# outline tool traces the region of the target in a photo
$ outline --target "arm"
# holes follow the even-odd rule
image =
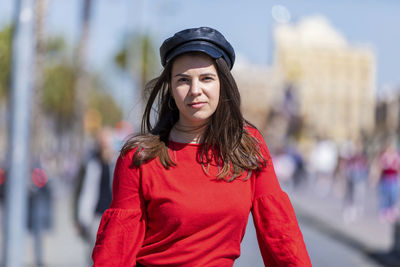
[[[265,266],[311,266],[311,262],[308,255],[301,231],[300,231],[294,211],[290,201],[286,193],[282,191],[278,182],[267,147],[261,135],[257,132],[256,136],[260,143],[260,148],[263,152],[263,155],[267,161],[267,165],[255,178],[254,193],[252,211],[253,219],[257,234],[257,238]]]
[[[103,215],[99,228],[95,245],[92,256],[94,263],[94,267],[107,266],[119,267],[136,266],[136,256],[142,245],[145,234],[144,202],[140,186],[140,175],[138,170],[129,167],[132,159],[132,153],[128,153],[124,158],[119,157],[115,170],[113,184],[113,199],[110,207]]]

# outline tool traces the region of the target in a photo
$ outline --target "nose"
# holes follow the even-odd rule
[[[201,84],[199,80],[197,79],[193,79],[191,84],[190,91],[189,93],[194,96],[200,95],[202,90],[201,88]]]

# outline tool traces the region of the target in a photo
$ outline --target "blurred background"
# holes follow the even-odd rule
[[[90,266],[90,255],[99,218],[111,199],[110,188],[113,166],[119,150],[128,136],[139,131],[145,83],[162,71],[158,51],[163,40],[180,30],[192,27],[209,26],[220,30],[234,47],[237,55],[233,73],[242,95],[242,109],[245,117],[261,130],[271,151],[279,181],[291,198],[314,266],[400,266],[400,224],[398,208],[400,158],[399,154],[400,112],[400,15],[400,2],[394,0],[316,1],[272,1],[206,0],[200,1],[162,0],[1,0],[0,5],[0,216],[1,264],[5,267],[34,266]],[[263,266],[251,218],[242,245],[242,255],[234,266]]]

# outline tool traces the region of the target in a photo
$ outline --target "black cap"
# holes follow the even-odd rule
[[[220,32],[214,29],[207,27],[196,28],[186,29],[176,33],[171,37],[164,41],[160,48],[161,63],[163,67],[172,59],[181,54],[188,52],[202,52],[207,54],[213,58],[218,58],[223,57],[230,69],[232,69],[235,59],[235,53],[233,48]]]

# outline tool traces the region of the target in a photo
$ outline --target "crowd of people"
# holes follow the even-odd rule
[[[400,155],[396,137],[391,136],[383,140],[378,148],[373,149],[360,141],[347,141],[340,145],[328,139],[317,139],[308,154],[298,152],[298,148],[292,144],[273,152],[273,158],[278,176],[281,182],[289,188],[295,189],[302,186],[306,186],[314,191],[317,196],[323,197],[331,195],[342,198],[343,208],[343,219],[347,222],[354,222],[362,216],[366,206],[367,190],[375,189],[379,203],[375,208],[381,222],[394,223],[398,217],[399,183]]]

